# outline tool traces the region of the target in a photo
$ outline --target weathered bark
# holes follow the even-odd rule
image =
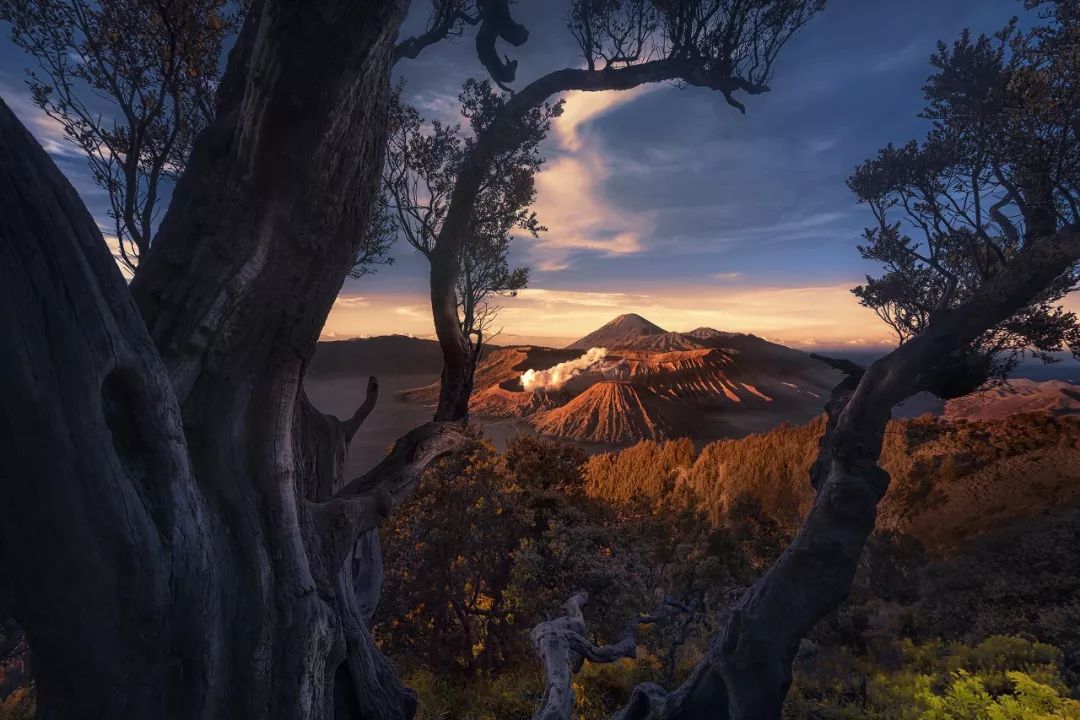
[[[885,429],[893,407],[932,380],[938,362],[1013,314],[1080,259],[1080,230],[1068,227],[1029,246],[963,304],[934,320],[926,330],[871,366],[856,380],[843,381],[828,405],[829,421],[810,479],[818,495],[796,538],[771,568],[745,593],[689,679],[671,694],[654,685],[641,686],[618,717],[624,720],[662,719],[669,720],[712,717],[736,720],[774,720],[780,718],[783,701],[791,681],[791,666],[800,643],[816,622],[837,607],[848,594],[863,546],[873,528],[877,505],[888,487],[889,475],[877,465]]]
[[[307,500],[321,503],[329,500],[345,484],[344,472],[348,457],[349,444],[377,403],[379,391],[378,380],[374,376],[369,379],[365,400],[347,421],[322,413],[315,408],[302,390],[299,395],[293,433],[296,450],[295,472]],[[363,624],[369,624],[377,607],[381,594],[383,571],[380,540],[377,529],[373,528],[360,535],[349,553],[342,571],[349,574],[342,586],[352,586],[352,594],[347,606],[360,612]]]
[[[178,393],[195,476],[220,522],[214,568],[226,594],[225,621],[231,632],[225,674],[233,716],[326,716],[330,702],[343,703],[340,683],[348,682],[354,716],[408,716],[412,700],[387,670],[374,674],[368,666],[377,653],[367,636],[350,631],[353,599],[341,596],[340,564],[326,566],[304,496],[329,490],[341,464],[336,423],[305,423],[306,433],[295,435],[298,412],[311,416],[300,390],[303,368],[354,257],[374,199],[383,152],[390,56],[405,1],[370,2],[268,0],[253,5],[232,55],[219,94],[216,119],[198,141],[151,251],[131,289]],[[332,449],[314,480],[296,475],[298,460],[317,453],[319,447]]]
[[[9,340],[0,356],[0,463],[0,573],[10,585],[10,611],[25,630],[35,653],[40,718],[149,717],[171,707],[174,716],[202,717],[213,704],[226,630],[220,614],[222,599],[205,581],[214,574],[212,523],[190,468],[179,408],[168,376],[98,230],[75,192],[6,106],[0,101],[0,205],[6,209],[0,222],[0,333]]]
[[[296,473],[303,486],[303,495],[307,500],[325,501],[334,495],[344,483],[344,474],[349,445],[357,432],[377,404],[379,389],[377,378],[373,376],[369,378],[365,400],[349,418],[343,421],[319,411],[312,405],[305,392],[301,390],[298,395],[293,432],[297,448],[296,455]]]
[[[627,90],[643,84],[675,80],[721,92],[737,107],[742,108],[731,96],[738,90],[752,95],[766,92],[768,87],[754,85],[732,75],[717,64],[681,58],[667,58],[625,67],[600,70],[564,69],[552,72],[532,82],[508,99],[498,118],[476,142],[460,169],[444,222],[434,249],[430,256],[430,293],[435,329],[444,358],[439,402],[434,420],[458,420],[468,417],[468,404],[473,388],[473,361],[470,344],[462,332],[458,317],[457,281],[460,271],[460,260],[478,193],[490,162],[507,138],[514,137],[510,128],[530,111],[557,94],[572,90],[590,91]]]
[[[684,612],[686,608],[677,603],[668,602],[656,613],[640,616],[630,621],[618,641],[614,644],[598,646],[586,637],[587,628],[581,607],[588,601],[588,594],[583,590],[572,594],[563,606],[565,615],[537,624],[531,632],[532,647],[544,666],[545,689],[533,720],[570,720],[575,702],[572,687],[572,676],[580,670],[585,660],[602,664],[636,656],[638,626],[656,622],[676,612]]]
[[[6,108],[0,109],[0,195],[6,213],[0,223],[0,333],[17,341],[0,357],[1,389],[0,576],[11,583],[10,606],[36,653],[42,717],[406,718],[416,704],[373,644],[365,626],[363,559],[377,515],[352,524],[348,543],[326,517],[352,518],[358,499],[334,499],[331,509],[317,501],[340,488],[343,448],[365,411],[344,422],[317,415],[300,392],[302,370],[353,258],[374,197],[383,150],[389,59],[405,0],[375,2],[270,0],[255,3],[231,57],[220,94],[218,120],[200,137],[156,242],[129,294],[96,228],[71,187]],[[363,486],[395,499],[437,456],[455,446],[453,434],[430,426],[403,439],[390,464]]]

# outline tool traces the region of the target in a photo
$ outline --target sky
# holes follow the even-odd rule
[[[500,343],[567,344],[621,313],[636,312],[669,330],[683,331],[702,326],[755,334],[799,348],[877,348],[891,343],[889,332],[871,311],[859,306],[849,290],[876,268],[860,258],[856,248],[870,211],[857,205],[844,182],[854,167],[889,142],[901,143],[925,133],[920,89],[929,71],[928,59],[939,39],[950,41],[965,28],[990,33],[1024,10],[1019,0],[830,0],[827,9],[783,49],[768,94],[746,98],[745,116],[728,105],[717,92],[657,84],[626,92],[571,93],[541,150],[546,161],[538,178],[536,212],[548,231],[539,238],[516,237],[511,262],[531,267],[530,287],[515,297],[498,298]],[[432,337],[426,262],[401,240],[394,248],[395,263],[363,278],[347,280],[322,333],[326,340],[397,333]],[[467,77],[485,77],[469,35],[427,48],[417,59],[400,61],[393,72],[406,82],[405,98],[426,118],[461,123],[456,96]],[[4,27],[0,48],[0,93],[65,171],[103,228],[108,228],[104,193],[93,185],[86,162],[31,102],[23,79],[30,60],[11,44]],[[581,67],[580,54],[564,24],[568,2],[561,0],[520,0],[514,16],[531,30],[524,47],[499,49],[519,61],[516,88],[558,67]],[[417,0],[402,36],[421,30],[426,3]]]

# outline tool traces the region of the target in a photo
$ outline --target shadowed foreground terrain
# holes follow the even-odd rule
[[[578,716],[586,720],[608,717],[641,678],[662,678],[665,685],[678,684],[740,591],[786,546],[812,500],[807,474],[825,423],[817,421],[738,439],[715,441],[698,450],[690,440],[647,441],[621,451],[589,457],[575,447],[528,436],[510,442],[503,453],[480,441],[468,456],[433,471],[389,526],[385,542],[388,588],[374,629],[420,695],[420,718],[529,718],[543,685],[528,646],[528,630],[560,603],[566,587],[584,587],[594,599],[586,609],[590,630],[605,642],[618,637],[626,618],[656,602],[655,589],[661,587],[685,610],[644,632],[636,659],[585,667],[575,681]],[[849,599],[803,643],[785,717],[794,720],[822,719],[1029,718],[1067,720],[1080,716],[1080,663],[1080,577],[1074,561],[1080,550],[1080,419],[1033,412],[993,421],[956,421],[927,417],[890,423],[881,462],[894,478]]]
[[[636,659],[585,667],[575,681],[578,716],[584,720],[603,718],[627,700],[630,689],[645,676],[673,686],[684,678],[707,638],[746,585],[786,546],[813,498],[807,478],[825,422],[821,418],[804,425],[783,424],[769,432],[697,445],[692,440],[646,441],[618,452],[589,456],[581,448],[531,436],[499,438],[498,448],[481,438],[465,456],[441,462],[385,528],[386,587],[373,631],[420,695],[419,718],[529,719],[543,686],[528,644],[528,630],[562,602],[567,588],[585,588],[594,599],[586,609],[591,631],[602,641],[617,638],[626,619],[653,603],[661,586],[685,611],[646,630]],[[786,718],[997,718],[1070,720],[1080,711],[1067,697],[1080,695],[1080,577],[1074,560],[1080,552],[1080,419],[1046,410],[990,420],[954,420],[927,416],[890,423],[881,460],[893,479],[849,600],[802,644]],[[23,718],[33,705],[29,656],[18,654],[0,667],[0,719]],[[401,400],[397,393],[425,376],[389,376],[370,428],[405,421],[431,409]],[[309,379],[308,390],[316,403],[349,408],[362,394],[355,378]],[[975,714],[970,696],[1013,698],[1021,709],[1006,715]],[[1015,393],[996,392],[973,404],[983,414],[1012,410]],[[353,447],[377,456],[380,434],[359,435]],[[616,387],[621,383],[599,383],[577,399]],[[953,714],[926,714],[940,706],[953,708]],[[1019,394],[1029,398],[1034,390],[1021,384]]]

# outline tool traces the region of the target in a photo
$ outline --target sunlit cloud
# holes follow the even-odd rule
[[[623,255],[637,253],[645,249],[643,238],[654,230],[655,224],[650,213],[635,211],[631,212],[612,206],[602,190],[613,171],[604,153],[602,140],[589,129],[590,122],[634,100],[649,91],[649,86],[629,91],[573,92],[566,95],[563,114],[553,121],[552,135],[557,147],[555,156],[550,158],[536,178],[538,194],[535,208],[541,221],[550,230],[530,245],[530,261],[537,270],[550,272],[568,269],[568,258],[576,251],[589,251],[605,255]]]
[[[431,310],[429,305],[418,304],[406,305],[393,308],[392,312],[398,315],[430,322],[431,320]]]
[[[339,296],[335,302],[342,307],[355,308],[366,308],[371,307],[372,303],[369,299],[363,296]]]
[[[636,295],[618,292],[586,292],[555,290],[536,288],[527,288],[519,291],[517,300],[528,303],[532,302],[545,305],[558,305],[563,304],[575,306],[617,308],[649,297],[645,295]]]
[[[57,157],[73,158],[82,156],[81,151],[66,137],[62,125],[34,104],[25,88],[18,89],[0,82],[0,94],[14,113],[50,155]]]
[[[126,281],[130,282],[134,276],[131,270],[123,261],[123,257],[120,248],[119,240],[116,235],[103,234],[104,241],[122,275]]]
[[[430,306],[425,304],[423,296],[417,294],[397,293],[359,294],[345,292],[337,297],[321,333],[323,339],[362,337],[391,334],[416,334],[427,338],[433,334]]]
[[[569,152],[579,152],[584,144],[582,134],[590,121],[606,114],[614,109],[631,102],[659,87],[655,85],[644,85],[624,91],[602,91],[596,92],[574,91],[566,94],[562,115],[553,122],[553,132],[563,150]]]

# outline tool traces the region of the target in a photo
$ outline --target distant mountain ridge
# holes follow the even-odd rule
[[[442,371],[443,360],[440,348],[436,341],[401,335],[376,336],[377,337],[330,341],[320,341],[307,368],[307,373],[314,377],[341,377],[362,374],[389,375],[437,375]]]
[[[995,420],[1022,413],[1036,412],[1059,416],[1080,414],[1080,385],[1058,380],[1036,381],[1025,379],[1011,379],[1007,383],[981,392],[950,400],[944,404],[943,418],[950,420]]]
[[[694,436],[707,440],[719,428],[726,434],[743,426],[761,430],[781,421],[806,422],[820,413],[828,393],[841,377],[836,371],[802,353],[751,335],[699,328],[689,333],[670,332],[635,313],[621,315],[563,349],[528,346],[492,348],[476,370],[470,413],[486,419],[522,419],[542,434],[579,442],[624,445],[643,440]],[[602,360],[582,371],[557,389],[525,390],[520,379],[527,370],[542,371],[581,357],[588,349],[601,347],[609,350]],[[406,400],[434,405],[438,397],[438,382],[403,394]]]
[[[692,437],[700,441],[764,431],[783,421],[801,424],[819,415],[840,374],[804,353],[751,335],[700,327],[685,333],[672,333],[636,314],[623,314],[563,349],[532,346],[492,347],[486,351],[476,372],[470,412],[479,419],[522,421],[540,433],[561,439],[607,445],[627,445],[638,441]],[[1080,415],[1080,385],[1059,381],[1011,380],[1009,384],[945,403],[919,395],[896,409],[897,417],[914,417],[928,412],[950,421],[1003,419],[1017,414]],[[314,380],[353,377],[370,374],[437,377],[442,368],[442,354],[436,341],[397,335],[354,340],[320,342],[307,374]],[[527,370],[541,371],[580,358],[590,347],[604,347],[609,351],[602,361],[581,372],[560,389],[525,390],[520,379]],[[400,393],[404,401],[434,406],[439,394],[438,381]]]

